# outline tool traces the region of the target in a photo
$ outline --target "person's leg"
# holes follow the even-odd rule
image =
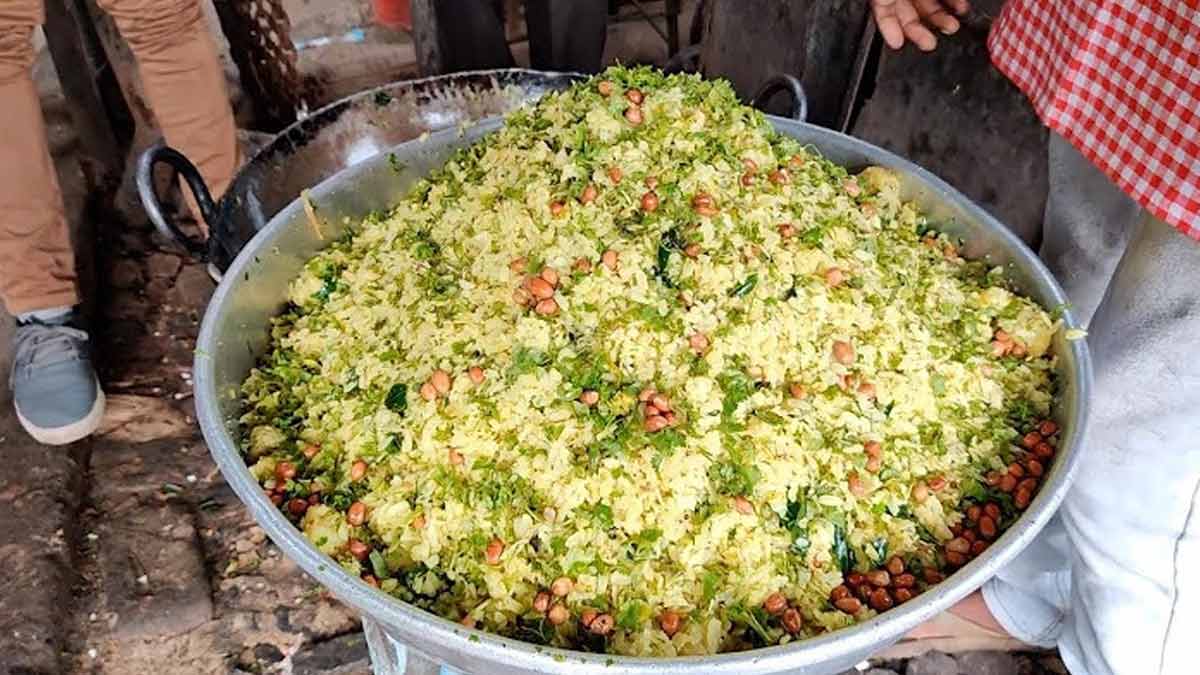
[[[1044,217],[1043,240],[1039,254],[1066,292],[1074,314],[1084,326],[1088,323],[1100,302],[1141,213],[1140,207],[1058,133],[1050,132],[1048,153],[1049,193]]]
[[[33,55],[30,37],[43,16],[40,0],[9,0],[0,6],[0,97],[8,117],[0,128],[0,299],[17,320],[9,385],[20,424],[40,443],[65,444],[89,435],[98,425],[106,404],[91,362],[88,335],[77,327],[74,307],[79,301],[74,257],[54,164],[49,154],[38,96],[29,73]]]
[[[6,0],[0,7],[0,101],[4,102],[6,120],[0,127],[0,297],[9,312],[15,315],[36,310],[70,307],[78,303],[77,278],[67,223],[54,165],[49,153],[39,99],[29,71],[34,57],[30,37],[42,20],[41,0]]]
[[[167,143],[187,156],[194,162],[205,179],[215,199],[222,195],[232,180],[240,161],[234,120],[214,39],[198,0],[100,0],[99,4],[111,15],[136,56],[146,95]]]

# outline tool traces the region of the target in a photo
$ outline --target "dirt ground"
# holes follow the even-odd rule
[[[194,420],[190,370],[198,322],[214,286],[203,269],[152,232],[125,186],[116,201],[120,211],[85,210],[89,195],[77,159],[78,145],[48,57],[43,52],[35,68],[54,153],[84,260],[94,261],[95,281],[88,290],[99,362],[110,405],[100,432],[69,448],[42,448],[27,438],[15,423],[7,387],[0,387],[0,553],[9,569],[0,585],[0,673],[28,675],[69,672],[112,675],[218,673],[289,673],[295,675],[357,675],[369,672],[366,648],[355,614],[330,597],[268,541],[222,479],[207,452]],[[301,68],[328,81],[330,97],[412,71],[411,44],[401,35],[302,48]],[[936,653],[904,662],[877,663],[867,672],[873,675],[1033,674],[1066,672],[1053,654],[972,653],[954,657]],[[347,35],[370,22],[366,2],[348,3],[335,10],[310,0],[288,0],[296,42]],[[666,49],[647,25],[633,23],[610,34],[609,56],[623,60],[662,61]],[[0,379],[7,380],[11,318],[0,314]],[[136,79],[126,53],[117,65],[134,93]],[[136,139],[134,152],[155,137],[146,117]]]

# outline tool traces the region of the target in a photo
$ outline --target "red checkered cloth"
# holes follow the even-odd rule
[[[988,42],[993,64],[1027,95],[1044,124],[1067,139],[1143,207],[1186,234],[1200,241],[1200,0],[1008,0],[993,26]]]

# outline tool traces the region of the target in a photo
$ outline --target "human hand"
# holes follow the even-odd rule
[[[928,52],[936,48],[937,39],[929,27],[933,27],[947,35],[956,33],[960,26],[959,21],[946,10],[950,9],[959,16],[965,15],[970,9],[969,0],[871,0],[872,11],[877,25],[889,47],[899,50],[906,40],[913,42],[920,50]]]

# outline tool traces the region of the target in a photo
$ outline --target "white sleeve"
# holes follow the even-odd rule
[[[1195,653],[1200,640],[1200,311],[1200,245],[1153,218],[1146,218],[1134,235],[1090,327],[1089,344],[1096,367],[1090,425],[1075,480],[1059,514],[1060,526],[1049,530],[1017,559],[1020,566],[1005,570],[985,590],[985,600],[1005,626],[1031,641],[1055,634],[1065,664],[1074,675],[1191,675],[1198,672]],[[1064,557],[1040,557],[1055,549],[1054,538],[1062,534],[1070,574],[1052,570]],[[1061,626],[1051,629],[1055,609],[1061,617]]]

